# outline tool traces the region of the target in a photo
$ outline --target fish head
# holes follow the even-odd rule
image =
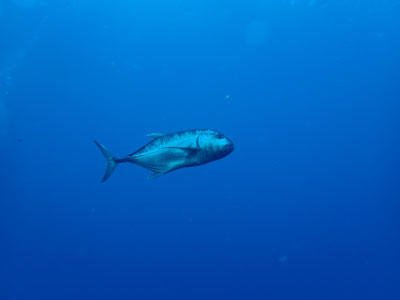
[[[208,152],[208,154],[216,158],[221,158],[226,156],[231,153],[234,149],[234,145],[231,140],[221,133],[215,130],[209,130],[207,133],[199,137],[199,147]]]

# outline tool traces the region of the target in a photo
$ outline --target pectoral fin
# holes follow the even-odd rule
[[[197,152],[199,150],[196,148],[191,148],[175,147],[167,147],[164,149],[172,149],[178,151],[182,153],[185,153],[187,155],[191,155]]]
[[[165,134],[157,133],[151,133],[147,135],[147,136],[155,139],[160,137],[164,135]]]
[[[140,165],[154,172],[150,177],[151,178],[158,177],[171,171],[185,166],[193,160],[196,156],[197,149],[188,148],[172,147],[166,147],[145,155],[139,155],[135,156],[135,162]]]
[[[164,175],[164,173],[156,172],[154,172],[154,173],[148,176],[147,178],[150,179],[154,179],[159,177],[163,175]]]

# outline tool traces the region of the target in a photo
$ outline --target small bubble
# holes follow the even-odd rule
[[[288,258],[288,257],[284,255],[279,258],[279,262],[283,264],[287,262]]]

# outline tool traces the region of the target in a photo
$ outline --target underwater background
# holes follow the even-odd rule
[[[380,299],[400,300],[400,158],[400,0],[394,0],[116,0],[0,0],[0,267],[0,299]],[[98,140],[117,156],[126,156],[151,140],[145,135],[154,132],[168,133],[193,128],[210,128],[219,130],[235,142],[235,151],[226,158],[203,166],[182,169],[153,180],[146,179],[151,172],[134,165],[120,165],[106,183],[101,182],[106,162],[92,141]]]

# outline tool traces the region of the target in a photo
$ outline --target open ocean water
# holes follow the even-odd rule
[[[147,299],[224,300],[245,299],[322,300],[351,299],[400,300],[400,0],[394,0],[71,0],[0,0],[0,300]],[[106,162],[92,140],[98,140],[117,156],[126,156],[150,141],[148,133],[167,133],[196,128],[218,129],[235,143],[235,151],[227,157],[203,166],[182,169],[155,179],[146,179],[151,172],[138,166],[126,164],[119,166],[107,182],[101,183]]]

